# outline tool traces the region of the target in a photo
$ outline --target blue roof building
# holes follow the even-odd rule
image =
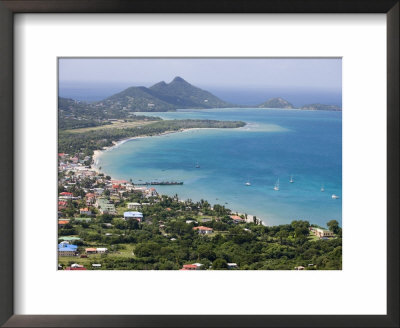
[[[66,244],[60,244],[62,243],[58,244],[58,251],[65,252],[73,252],[77,251],[78,246],[74,245]]]

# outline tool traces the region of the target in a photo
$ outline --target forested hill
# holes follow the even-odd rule
[[[294,107],[291,103],[286,100],[282,98],[278,97],[279,98],[271,98],[266,101],[258,106],[260,108],[278,108],[293,109]]]
[[[104,100],[97,103],[97,105],[114,109],[134,111],[165,111],[188,108],[215,108],[228,107],[233,105],[220,99],[209,92],[201,89],[192,85],[180,77],[176,77],[168,84],[163,81],[156,84],[149,88],[143,87],[131,87]]]

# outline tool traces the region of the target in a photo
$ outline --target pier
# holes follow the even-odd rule
[[[135,185],[139,186],[152,185],[183,185],[183,182],[167,181],[156,182],[152,181],[154,182],[135,183]]]

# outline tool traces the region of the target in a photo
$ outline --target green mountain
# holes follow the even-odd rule
[[[231,106],[232,105],[220,99],[209,92],[196,87],[187,82],[180,77],[175,77],[172,82],[168,84],[163,81],[154,85],[149,89],[157,94],[159,98],[179,108],[218,108]]]
[[[311,104],[302,106],[301,109],[304,110],[318,110],[335,111],[340,111],[342,110],[341,107],[333,105],[328,105],[316,103],[317,104]]]
[[[131,87],[109,97],[104,100],[97,103],[100,107],[104,107],[110,110],[145,111],[143,112],[150,111],[148,112],[157,111],[165,111],[177,109],[174,105],[165,101],[159,97],[156,93],[149,89],[145,87]]]
[[[271,98],[266,101],[258,106],[260,108],[282,108],[293,109],[294,107],[291,103],[284,99],[279,97],[275,98]]]
[[[107,108],[112,111],[115,110],[140,111],[146,112],[150,111],[169,111],[181,108],[215,108],[228,107],[233,105],[223,101],[209,92],[196,87],[187,82],[180,77],[176,77],[168,84],[163,81],[156,84],[149,88],[143,87],[131,87],[121,92],[109,97],[104,100],[97,103],[97,106]]]

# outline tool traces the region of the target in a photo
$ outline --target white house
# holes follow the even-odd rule
[[[213,233],[213,229],[208,227],[202,226],[197,226],[199,227],[194,227],[193,230],[197,230],[199,234],[209,234]]]
[[[125,220],[130,219],[135,219],[139,221],[139,222],[142,221],[143,217],[143,214],[141,212],[131,211],[129,212],[124,212],[124,218]]]
[[[108,250],[107,248],[97,248],[96,251],[98,254],[106,253]]]
[[[135,202],[133,203],[128,203],[127,206],[128,209],[132,209],[136,210],[140,208],[141,206],[141,204],[139,203],[135,203]]]

